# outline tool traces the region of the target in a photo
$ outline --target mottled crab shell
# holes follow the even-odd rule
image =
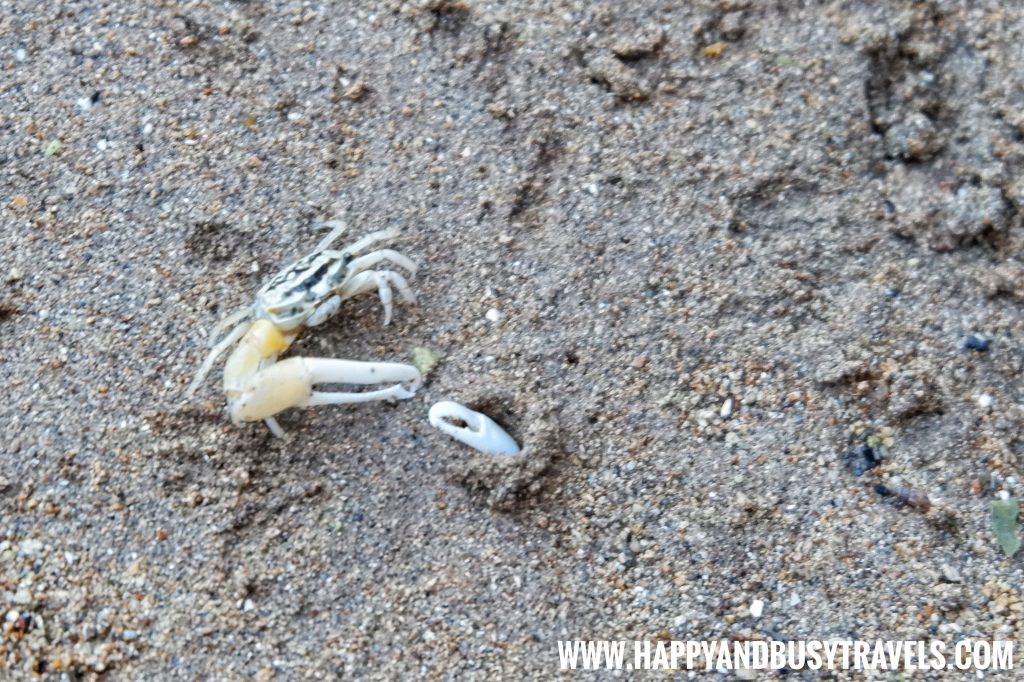
[[[290,331],[302,325],[321,303],[334,294],[349,276],[348,265],[351,260],[351,254],[334,251],[325,251],[309,255],[280,271],[258,292],[256,301],[257,317],[269,320],[281,330]]]

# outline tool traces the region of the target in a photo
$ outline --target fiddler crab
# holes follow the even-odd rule
[[[347,229],[342,222],[330,221],[324,224],[332,229],[310,254],[281,270],[258,291],[255,302],[225,317],[211,333],[211,349],[185,394],[191,398],[221,354],[237,344],[224,365],[224,388],[232,421],[237,423],[263,420],[276,437],[285,435],[274,416],[288,408],[412,398],[423,380],[418,369],[408,364],[308,357],[294,357],[277,361],[304,328],[318,326],[337,313],[343,301],[376,289],[384,310],[384,325],[391,323],[393,287],[407,304],[416,302],[405,276],[393,270],[372,270],[377,264],[390,263],[415,275],[416,265],[406,256],[389,248],[358,255],[368,247],[398,236],[392,229],[373,232],[339,251],[330,247]],[[325,392],[313,390],[316,384],[367,384],[394,383],[390,387],[360,392]],[[230,327],[231,331],[218,340],[218,336]]]

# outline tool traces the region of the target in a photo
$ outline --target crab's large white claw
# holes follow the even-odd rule
[[[293,357],[248,374],[232,375],[236,383],[226,385],[231,416],[235,423],[265,420],[288,408],[336,404],[349,404],[392,399],[407,399],[412,397],[422,381],[421,373],[412,365],[383,362],[365,362],[326,358]],[[393,386],[376,390],[357,392],[324,392],[312,390],[315,384],[356,384],[361,385],[397,382]]]
[[[301,357],[295,357],[275,364],[241,378],[234,388],[227,390],[231,420],[235,423],[263,420],[270,418],[286,409],[298,406],[308,399],[312,392],[312,379]]]
[[[511,436],[489,417],[452,401],[441,401],[432,406],[428,415],[430,424],[452,437],[486,454],[499,455],[515,455],[520,453],[520,447]],[[461,420],[466,426],[458,426],[450,420]]]

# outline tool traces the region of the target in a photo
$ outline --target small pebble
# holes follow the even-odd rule
[[[728,398],[722,405],[720,412],[720,416],[724,419],[730,417],[733,411],[734,402],[732,398]]]
[[[367,91],[367,85],[362,79],[350,84],[342,83],[345,88],[341,94],[341,98],[352,101],[357,101],[363,98]]]
[[[764,607],[765,606],[764,601],[759,599],[754,599],[749,608],[750,614],[753,618],[760,618],[763,613]]]
[[[990,345],[990,341],[982,337],[976,335],[972,335],[963,341],[962,348],[972,350],[979,352],[988,352]]]
[[[634,70],[628,67],[620,60],[616,58],[609,52],[600,51],[588,58],[588,68],[591,79],[606,86],[608,90],[618,96],[621,101],[637,101],[647,99],[650,95],[650,85]]]
[[[924,114],[918,112],[908,116],[905,120],[896,123],[889,128],[885,135],[885,142],[886,150],[891,156],[913,161],[924,161],[931,158],[943,148],[943,140],[932,121]]]
[[[877,451],[870,446],[865,444],[848,453],[846,457],[847,465],[856,476],[860,476],[867,471],[876,467],[882,462],[882,459]]]
[[[727,40],[734,41],[742,37],[745,32],[744,19],[744,14],[740,11],[731,11],[722,16],[719,27],[723,35]]]
[[[504,314],[499,310],[495,308],[490,308],[485,314],[485,318],[492,323],[496,323],[500,321],[504,318]]]
[[[415,347],[412,354],[413,358],[413,364],[424,378],[436,367],[444,355],[427,347]]]
[[[994,399],[991,395],[987,394],[981,394],[977,396],[977,400],[978,404],[981,408],[986,409],[991,408],[994,403]]]
[[[949,564],[943,564],[940,568],[944,581],[951,583],[961,583],[962,579],[961,575],[955,567]]]
[[[44,546],[42,542],[37,540],[24,540],[19,547],[19,556],[26,557],[33,557],[39,555]]]
[[[659,50],[665,42],[665,32],[661,28],[653,27],[634,35],[625,37],[617,41],[611,48],[612,52],[619,58],[628,59],[636,59],[653,53]]]
[[[703,48],[702,52],[705,57],[714,59],[719,57],[724,53],[727,46],[725,42],[716,42]]]

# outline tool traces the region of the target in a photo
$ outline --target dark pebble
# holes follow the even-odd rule
[[[882,462],[881,458],[873,448],[865,444],[849,452],[846,457],[847,465],[856,476],[860,476],[867,471],[876,467]]]
[[[988,352],[990,345],[990,341],[981,337],[975,335],[971,335],[963,342],[962,346],[964,349],[968,349],[980,352]]]

